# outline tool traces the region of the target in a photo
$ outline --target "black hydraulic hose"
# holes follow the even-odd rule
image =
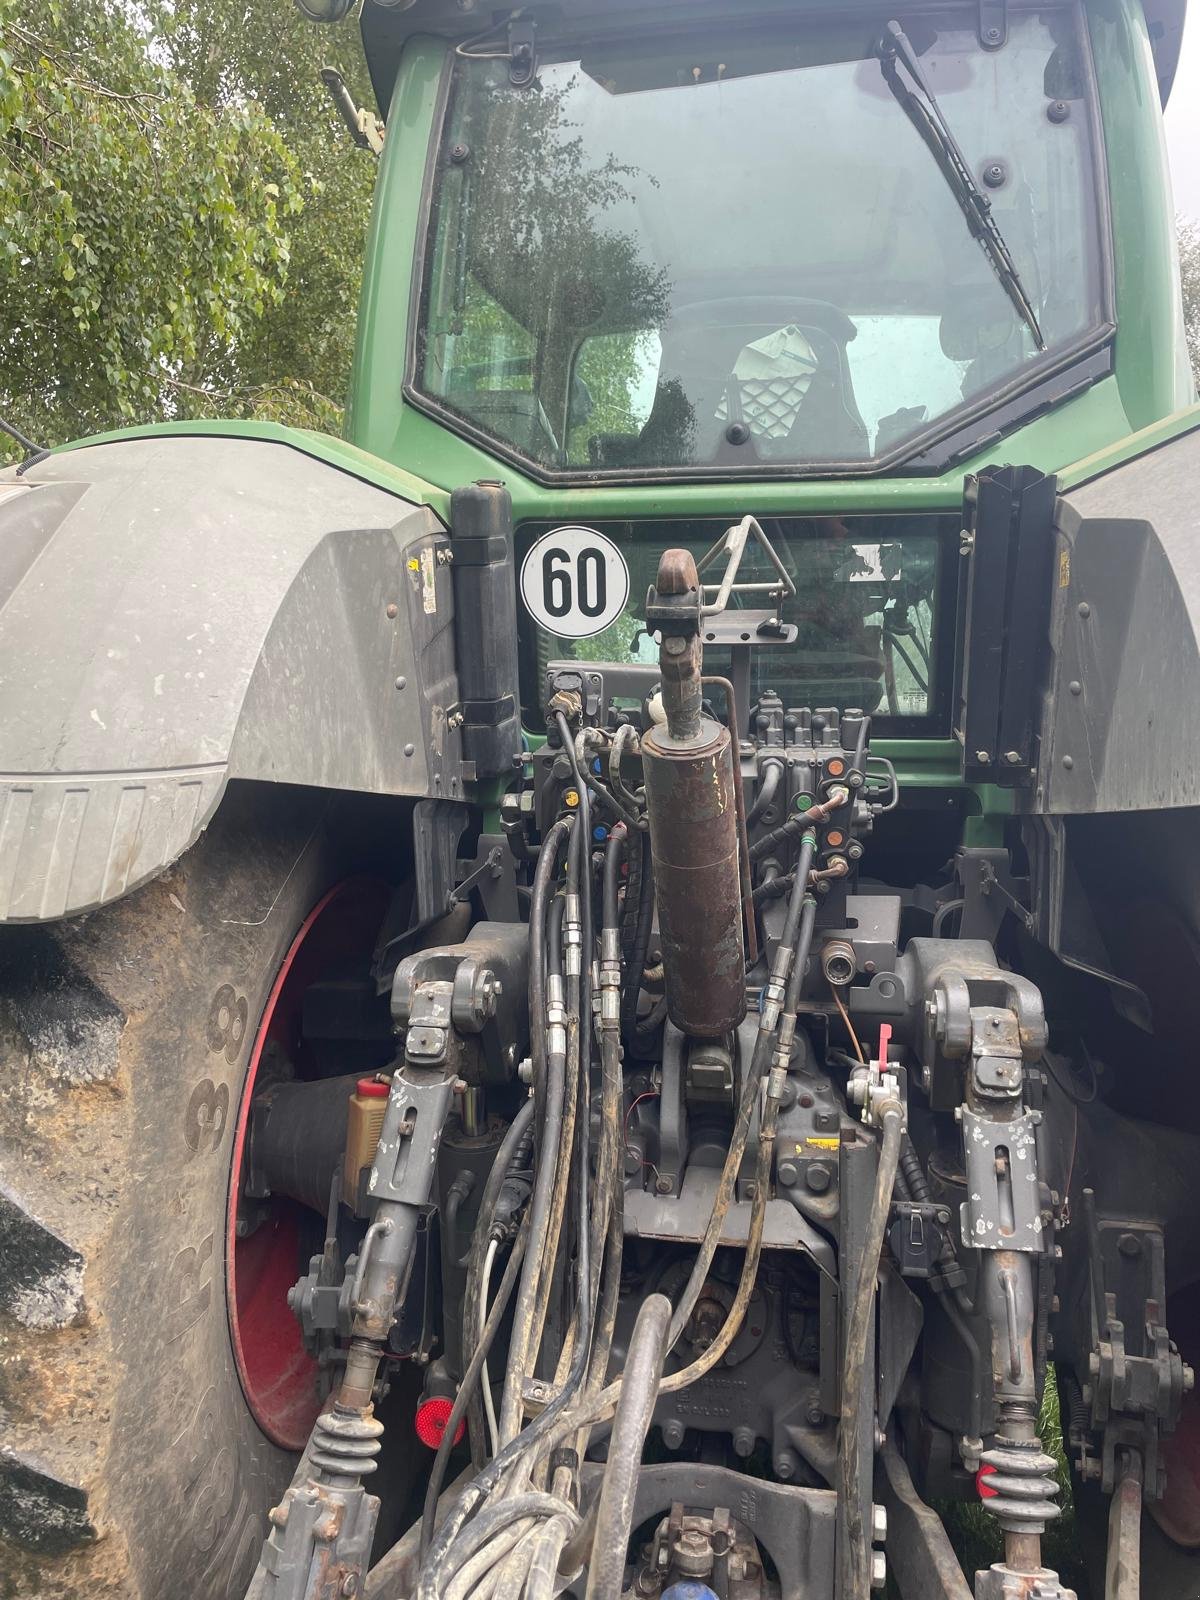
[[[441,1589],[447,1587],[455,1572],[459,1570],[494,1537],[514,1521],[553,1515],[566,1515],[575,1523],[578,1514],[566,1502],[541,1491],[531,1491],[492,1505],[482,1511],[458,1537],[452,1551],[452,1560],[444,1564],[441,1575]]]
[[[547,1050],[544,1100],[534,1102],[541,1114],[537,1123],[541,1136],[535,1164],[534,1183],[529,1208],[531,1232],[515,1308],[509,1348],[509,1373],[516,1366],[524,1376],[527,1364],[527,1343],[534,1317],[542,1268],[542,1256],[549,1227],[552,1196],[561,1155],[560,1144],[564,1117],[567,1061],[565,1033],[560,1043],[551,1043]],[[514,1434],[517,1399],[511,1381],[506,1381],[500,1424],[500,1438]],[[577,835],[572,838],[572,853]],[[544,1012],[539,1025],[544,1027]]]
[[[774,863],[769,863],[765,871],[764,878],[753,891],[752,902],[756,908],[771,901],[781,898],[789,892],[795,880],[795,873],[782,874]]]
[[[562,973],[563,927],[565,912],[565,903],[562,895],[557,895],[551,900],[546,927],[547,953],[547,971]]]
[[[633,1514],[645,1438],[652,1421],[667,1350],[667,1338],[673,1311],[669,1299],[656,1293],[644,1300],[637,1316],[624,1369],[599,1500],[585,1600],[619,1600],[623,1592],[627,1547],[632,1532]]]
[[[747,826],[753,826],[773,803],[778,792],[785,769],[783,757],[769,757],[762,762],[758,792],[746,818]]]
[[[576,1339],[571,1364],[560,1390],[540,1414],[505,1445],[468,1487],[448,1514],[427,1552],[416,1600],[437,1600],[441,1585],[441,1567],[467,1520],[477,1514],[520,1456],[554,1430],[564,1414],[573,1406],[589,1365],[593,1318],[588,1212],[590,1173],[586,1155],[588,1128],[586,1112],[587,1074],[585,1069],[590,1060],[589,1047],[580,1069],[581,1116],[576,1120],[584,1158],[576,1160],[578,1219],[577,1270],[578,1302]],[[583,871],[580,886],[581,910],[586,910],[585,954],[590,946],[590,846],[588,842],[588,806],[581,791],[579,825]],[[591,962],[585,958],[577,995],[588,995],[582,984]],[[590,1040],[590,994],[583,1036]],[[531,1225],[528,1252],[532,1255],[534,1238]],[[547,1136],[545,1149],[557,1148]],[[584,1020],[577,1012],[577,1025]]]
[[[532,1127],[535,1109],[535,1099],[527,1098],[520,1107],[505,1133],[486,1180],[466,1261],[467,1274],[464,1295],[463,1350],[474,1350],[478,1340],[477,1332],[484,1313],[481,1291],[483,1268],[488,1246],[492,1241],[492,1220],[501,1190],[518,1152],[527,1141]],[[482,1405],[478,1396],[474,1396],[467,1411],[473,1463],[477,1469],[482,1466],[485,1459]]]
[[[764,1075],[768,1069],[778,1018],[764,1009],[754,1043],[751,1061],[745,1076],[725,1162],[719,1179],[712,1212],[687,1282],[673,1317],[669,1344],[673,1349],[690,1317],[711,1268],[739,1173],[751,1122]],[[790,977],[806,897],[803,890],[816,846],[815,834],[809,831],[803,837],[796,879],[789,901],[779,951],[789,952],[786,978]],[[777,951],[776,963],[782,959]]]
[[[528,1000],[534,1094],[539,1103],[544,1103],[546,1066],[544,1043],[546,992],[545,988],[546,958],[544,935],[549,888],[556,869],[559,852],[573,825],[570,819],[557,820],[548,831],[539,852],[533,878],[529,920],[530,951]]]
[[[815,926],[816,900],[810,895],[805,895],[803,902],[797,940],[785,994],[784,1013],[794,1019],[798,1011],[800,995],[811,950]]]
[[[652,855],[649,836],[643,833],[638,870],[637,918],[632,948],[626,962],[626,976],[622,994],[621,1017],[621,1032],[628,1048],[634,1041],[634,1032],[637,1020],[637,1005],[653,928],[654,902],[654,883]]]
[[[790,950],[794,950],[801,919],[809,875],[816,850],[816,835],[810,830],[803,835],[780,944]]]
[[[420,1556],[423,1563],[433,1537],[438,1503],[456,1433],[469,1404],[488,1354],[505,1314],[525,1251],[529,1233],[528,1213],[519,1232],[478,1343],[467,1365],[431,1468],[423,1509],[420,1540]]]
[[[875,1290],[898,1164],[904,1123],[902,1106],[895,1100],[885,1100],[876,1114],[883,1128],[876,1182],[849,1316],[842,1373],[842,1399],[838,1440],[838,1489],[842,1500],[847,1549],[847,1600],[868,1600],[870,1589],[870,1539],[861,1481],[859,1436],[864,1399],[865,1375]]]
[[[560,1391],[545,1409],[503,1449],[466,1488],[457,1504],[451,1508],[428,1551],[428,1559],[424,1562],[416,1600],[438,1600],[441,1584],[440,1564],[468,1519],[486,1502],[505,1474],[524,1451],[531,1449],[556,1428],[564,1413],[574,1402],[588,1363],[588,1343],[581,1337],[576,1342],[571,1368]],[[588,1179],[586,1163],[580,1163],[580,1188],[586,1190]],[[581,1272],[580,1287],[586,1290],[586,1280]],[[586,1242],[580,1253],[586,1253]]]
[[[644,830],[647,825],[645,819],[632,810],[610,790],[604,786],[590,770],[587,759],[581,767],[576,754],[574,742],[564,715],[560,711],[554,715],[562,747],[569,759],[582,797],[584,789],[588,790],[607,806],[634,832]]]
[[[602,926],[614,930],[618,929],[618,899],[620,866],[624,857],[627,831],[622,825],[617,825],[611,832],[605,848],[603,877]]]
[[[856,771],[865,779],[865,759],[871,721],[870,716],[862,716],[850,769]]]
[[[776,828],[759,838],[750,848],[751,861],[756,861],[773,852],[808,829],[827,820],[843,801],[849,791],[837,784],[830,790],[826,800],[813,804],[807,811],[795,813]]]

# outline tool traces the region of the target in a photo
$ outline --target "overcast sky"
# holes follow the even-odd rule
[[[1165,116],[1165,124],[1171,162],[1175,204],[1178,212],[1200,223],[1200,0],[1191,0],[1179,66]]]

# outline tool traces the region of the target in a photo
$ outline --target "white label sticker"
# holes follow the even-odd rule
[[[595,530],[579,526],[565,526],[541,536],[528,551],[521,569],[520,588],[522,600],[530,615],[545,629],[564,638],[585,638],[600,633],[622,613],[629,595],[629,572],[621,552],[611,540]]]

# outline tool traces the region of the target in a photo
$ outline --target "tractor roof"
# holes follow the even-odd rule
[[[365,0],[361,18],[363,43],[378,104],[386,113],[406,40],[417,35],[433,35],[458,41],[475,36],[522,8],[481,4],[476,0],[413,0],[385,5],[376,0]],[[682,15],[690,25],[745,15],[745,7],[726,0],[604,0],[553,0],[544,7],[536,2],[526,9],[535,10],[542,38],[585,29],[591,39],[621,37],[634,26],[640,31],[677,22]],[[1162,102],[1165,107],[1174,78],[1182,41],[1186,0],[1142,0],[1152,46]],[[798,0],[760,0],[755,9],[764,15],[795,10]]]

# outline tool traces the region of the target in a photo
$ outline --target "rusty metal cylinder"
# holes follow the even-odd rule
[[[746,1006],[734,762],[729,730],[704,715],[697,738],[684,741],[673,739],[666,728],[657,727],[642,738],[642,754],[668,1014],[675,1026],[692,1037],[717,1038],[733,1030],[745,1016]]]

